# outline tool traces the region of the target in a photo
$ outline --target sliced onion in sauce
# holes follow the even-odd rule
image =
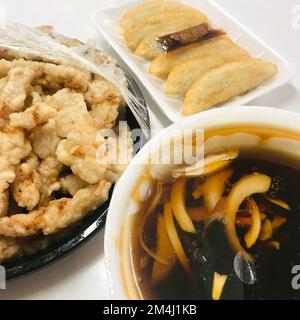
[[[183,168],[178,169],[173,171],[173,176],[176,177],[184,176],[185,177],[197,177],[212,174],[221,170],[225,168],[231,164],[233,160],[237,158],[240,151],[232,150],[221,154],[217,154],[206,157],[204,160],[202,159],[195,163],[194,165]]]
[[[176,262],[176,257],[174,249],[171,243],[166,229],[163,214],[158,214],[156,238],[157,238],[156,245],[156,256],[163,258],[167,263],[162,265],[156,258],[153,264],[151,278],[151,284],[155,286],[165,279],[168,275],[172,269]]]
[[[259,238],[261,241],[265,241],[271,239],[273,234],[273,228],[271,223],[269,219],[266,219],[262,227],[261,232]]]
[[[164,206],[164,218],[165,224],[169,238],[171,242],[176,254],[179,261],[182,266],[187,273],[191,275],[192,271],[189,264],[188,259],[186,255],[177,232],[174,220],[173,215],[171,204],[167,202]]]
[[[192,193],[192,197],[196,200],[197,200],[203,196],[203,184],[202,184],[198,186],[197,186],[193,192]]]
[[[220,300],[226,283],[228,276],[229,275],[222,275],[216,272],[214,274],[213,280],[212,299],[215,300]]]
[[[242,246],[236,232],[236,216],[240,206],[247,198],[254,194],[261,193],[266,193],[269,189],[271,185],[271,178],[266,175],[257,173],[253,173],[246,176],[240,179],[233,187],[228,196],[227,201],[226,210],[227,220],[225,226],[227,235],[229,242],[233,249],[236,253],[240,252],[244,253],[244,257],[251,260],[251,257],[245,250]]]
[[[261,229],[261,214],[258,207],[256,203],[253,199],[249,198],[247,201],[247,206],[249,209],[250,214],[251,212],[251,224],[250,228],[246,234],[245,235],[245,241],[247,248],[251,248],[256,242],[259,236]]]
[[[157,207],[159,203],[162,196],[163,191],[162,184],[158,183],[156,183],[155,188],[152,188],[150,196],[146,201],[149,205],[144,215],[143,219],[141,223],[140,235],[139,238],[140,244],[143,249],[149,256],[163,264],[167,264],[168,262],[164,259],[160,257],[150,248],[149,248],[145,242],[144,237],[144,228],[147,221],[147,220],[151,214]]]
[[[230,177],[233,173],[233,169],[232,168],[228,168],[219,172],[208,177],[205,182],[203,186],[203,192],[204,204],[208,212],[212,212],[215,207],[222,197],[223,194],[226,186],[226,183]]]
[[[288,211],[291,211],[291,208],[289,204],[284,201],[280,199],[275,199],[268,197],[266,197],[268,201],[269,201],[274,204]]]
[[[192,220],[187,212],[185,205],[186,180],[181,178],[174,182],[172,186],[171,191],[171,203],[172,209],[174,213],[175,218],[182,230],[191,233],[195,233],[196,231]]]

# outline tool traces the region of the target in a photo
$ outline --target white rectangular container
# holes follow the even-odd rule
[[[122,36],[119,32],[119,22],[122,15],[129,9],[145,1],[139,0],[130,0],[128,1],[119,1],[108,8],[102,8],[93,13],[91,17],[93,23],[98,30],[120,56],[145,87],[156,102],[163,112],[171,121],[175,122],[183,118],[181,111],[183,100],[166,96],[163,92],[165,81],[151,75],[147,72],[150,62],[137,56],[127,48]],[[223,29],[236,43],[245,49],[255,58],[260,58],[272,62],[278,66],[278,72],[275,77],[256,89],[242,96],[236,98],[222,105],[223,106],[231,106],[244,105],[257,98],[281,86],[289,81],[292,76],[291,72],[285,59],[276,52],[228,13],[213,1],[201,0],[175,0],[175,1],[197,8],[206,14],[215,28]]]

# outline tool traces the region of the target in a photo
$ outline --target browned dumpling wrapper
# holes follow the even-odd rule
[[[235,97],[243,94],[259,86],[276,73],[277,68],[274,64],[260,60],[253,59],[243,61],[228,63],[207,73],[193,84],[187,93],[184,101],[183,112],[184,115],[191,115],[227,101]]]
[[[187,6],[177,2],[165,1],[152,1],[150,2],[146,2],[134,7],[126,12],[121,18],[120,23],[121,32],[124,33],[133,27],[139,22],[147,19],[161,13],[167,13],[174,12],[189,13],[195,11],[195,9],[189,6]]]
[[[238,55],[243,54],[247,54],[245,50],[236,45],[229,37],[225,36],[215,38],[199,43],[195,44],[175,50],[166,54],[165,53],[161,54],[154,59],[149,68],[149,72],[153,75],[163,78],[167,78],[173,68],[191,59],[196,58],[203,58],[215,53],[226,54],[234,54]]]
[[[195,58],[181,64],[174,68],[168,76],[165,88],[165,93],[169,95],[184,96],[193,83],[195,81],[209,71],[226,63],[231,62],[238,61],[246,59],[250,59],[250,55],[244,51],[240,51],[236,53],[231,52],[220,54],[221,53],[212,54],[206,57],[202,58]]]
[[[124,33],[124,37],[127,45],[133,52],[142,41],[145,38],[153,36],[159,36],[178,31],[185,29],[191,26],[201,24],[208,21],[207,19],[202,13],[195,9],[191,9],[190,12],[181,11],[167,12],[162,12],[143,20],[139,21],[131,28]]]

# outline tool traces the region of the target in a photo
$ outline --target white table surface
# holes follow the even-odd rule
[[[287,109],[300,112],[300,0],[215,0],[281,54],[290,62],[295,73],[295,77],[291,83],[251,103],[253,105],[263,105]],[[109,295],[104,266],[103,244],[104,232],[102,231],[86,245],[71,255],[59,262],[43,270],[21,279],[8,283],[6,291],[0,291],[0,299],[109,299]],[[108,5],[113,0],[50,0],[46,1],[38,0],[0,0],[0,6],[5,7],[8,20],[35,26],[45,24],[53,24],[58,32],[84,41],[97,36],[99,42],[106,51],[113,54],[112,50],[99,37],[90,22],[89,15],[104,3]],[[143,89],[148,105],[151,109],[151,123],[153,128],[159,129],[170,124]]]

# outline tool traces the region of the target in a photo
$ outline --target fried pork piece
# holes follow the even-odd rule
[[[10,61],[2,59],[0,62],[0,77],[6,77],[14,68],[29,69],[33,72],[33,76],[30,82],[32,82],[44,88],[57,90],[65,87],[75,89],[83,92],[87,91],[91,77],[91,73],[88,71],[76,68],[72,66],[61,65],[57,65],[52,63],[38,62],[34,61],[28,61],[21,59]]]
[[[121,95],[118,90],[113,84],[102,77],[98,76],[90,84],[88,90],[85,95],[85,98],[88,104],[91,109],[89,112],[93,119],[94,123],[97,128],[112,128],[115,124],[115,122],[118,116],[120,106],[124,106],[124,101]]]
[[[63,166],[61,162],[59,161],[55,155],[52,155],[42,160],[38,169],[38,174],[39,172],[41,182],[40,193],[40,200],[39,205],[43,205],[48,202],[51,198],[51,196],[54,191],[58,191],[60,188],[60,184],[58,180],[59,179],[59,175],[61,171]]]
[[[56,150],[59,142],[62,139],[58,137],[56,128],[56,124],[55,119],[49,119],[49,121],[44,125],[35,128],[30,136],[30,140],[32,145],[33,150],[41,159],[45,159],[51,156],[55,155]]]
[[[10,125],[14,127],[24,128],[25,129],[29,130],[41,125],[45,124],[50,118],[54,118],[56,116],[57,112],[55,109],[45,103],[40,103],[38,104],[33,106],[25,110],[24,112],[14,113],[9,116],[10,120]]]
[[[28,156],[31,151],[31,145],[27,140],[23,131],[24,130],[19,129],[7,128],[6,132],[0,132],[0,216],[3,216],[7,214],[9,203],[8,204],[9,196],[8,192],[9,184],[15,180],[16,176],[16,166],[20,163],[22,159]]]
[[[0,125],[3,127],[6,123],[8,117],[10,113],[22,111],[31,83],[35,76],[35,71],[29,68],[25,67],[14,67],[9,71],[6,85],[2,89],[0,93],[0,115],[1,121]]]
[[[24,160],[24,162],[17,166],[16,173],[16,177],[12,185],[12,194],[15,200],[19,206],[28,209],[26,210],[31,210],[36,207],[39,202],[40,198],[40,194],[41,182],[40,176],[37,170],[39,166],[39,161],[37,157],[34,153],[31,153],[28,158]]]
[[[121,122],[118,129],[118,132],[114,135],[110,137],[106,137],[106,142],[105,149],[109,150],[108,155],[110,165],[107,170],[105,177],[109,182],[115,182],[121,175],[125,169],[128,165],[132,158],[133,152],[133,142],[131,138],[130,128],[126,124]],[[100,164],[105,155],[105,151],[103,148],[99,148],[97,154],[97,158]],[[99,137],[100,132],[97,136]],[[104,156],[102,153],[103,150]]]
[[[72,199],[68,198],[64,198],[57,200],[50,201],[47,206],[38,209],[28,214],[18,214],[7,217],[0,218],[0,235],[11,237],[25,237],[34,235],[41,231],[45,235],[53,234],[80,220],[91,211],[95,209],[106,201],[108,197],[109,190],[112,184],[108,182],[103,180],[96,185],[91,185],[78,191]]]
[[[90,72],[79,70],[73,66],[69,66],[57,65],[49,63],[39,63],[39,69],[42,75],[34,81],[40,86],[48,88],[57,90],[65,87],[75,89],[83,92],[87,91],[89,83],[91,76]]]
[[[13,182],[15,178],[15,167],[19,164],[22,159],[27,157],[30,153],[32,149],[30,142],[26,139],[24,131],[22,129],[14,128],[7,128],[5,132],[0,132],[0,192],[6,190],[9,186],[9,184]]]
[[[5,191],[0,192],[0,217],[6,216],[8,212],[9,204],[9,191],[7,190],[3,190]]]
[[[56,152],[58,160],[64,164],[71,167],[72,172],[83,180],[90,184],[95,184],[103,179],[107,169],[107,165],[103,157],[103,161],[101,165],[97,161],[96,156],[97,150],[99,146],[105,143],[105,139],[103,138],[97,140],[97,128],[93,125],[93,121],[87,109],[83,95],[70,89],[64,89],[59,91],[51,97],[51,105],[60,110],[56,118],[56,127],[58,136],[65,139],[59,142]]]
[[[33,104],[31,105],[36,105],[41,103],[45,101],[45,96],[43,91],[41,87],[39,86],[33,86],[30,91],[30,95],[32,99],[31,103]]]
[[[7,83],[7,77],[3,77],[5,78],[1,78],[0,81],[0,92],[2,90]]]
[[[9,187],[9,184],[13,182],[15,178],[15,166],[12,164],[10,162],[5,156],[0,156],[0,194],[4,191]],[[5,196],[1,195],[2,198]]]
[[[55,119],[49,119],[49,121],[44,125],[35,128],[30,136],[30,140],[32,144],[33,150],[42,160],[38,169],[41,181],[40,196],[40,200],[39,205],[42,205],[49,201],[53,192],[59,190],[60,186],[59,180],[59,175],[62,169],[63,164],[58,160],[56,155],[56,151],[58,144],[61,140],[57,135]]]
[[[73,196],[74,196],[76,192],[83,188],[87,187],[88,184],[77,176],[73,174],[71,174],[69,175],[64,177],[60,179],[60,185],[61,189],[64,193],[68,193]]]
[[[0,155],[6,158],[11,164],[15,165],[19,164],[22,159],[27,157],[30,153],[32,149],[30,142],[28,141],[24,132],[22,129],[16,128],[7,127],[4,132],[0,132]]]
[[[10,259],[18,257],[25,255],[30,255],[44,249],[48,246],[49,240],[45,237],[37,239],[17,239],[13,238],[1,237],[0,240],[0,264]]]
[[[0,77],[2,78],[7,77],[8,74],[11,69],[15,66],[16,66],[12,61],[4,60],[6,59],[1,59],[0,62]]]

